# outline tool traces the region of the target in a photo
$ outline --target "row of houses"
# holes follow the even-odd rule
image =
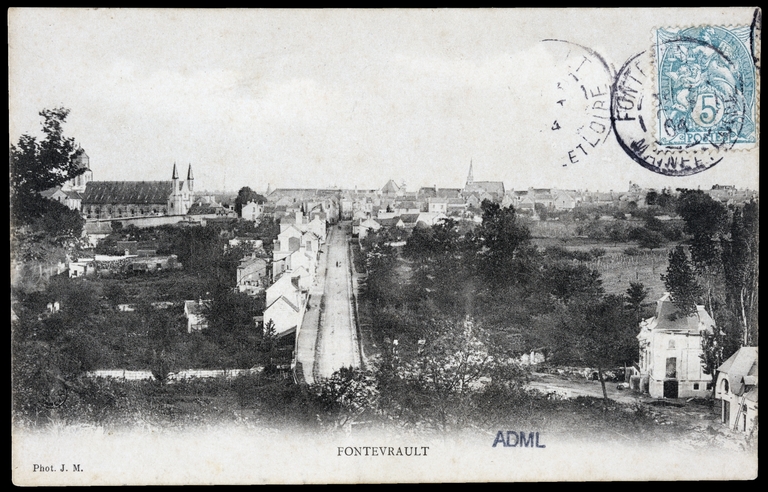
[[[263,318],[265,323],[273,323],[276,336],[281,337],[291,334],[298,335],[304,316],[309,296],[309,289],[316,280],[321,247],[326,242],[327,234],[326,222],[322,217],[326,212],[320,212],[313,215],[307,215],[297,210],[292,216],[283,216],[280,221],[280,232],[273,244],[271,279],[272,283],[266,290],[266,307]],[[317,211],[316,207],[311,208]]]
[[[82,277],[97,274],[140,273],[177,269],[182,268],[176,255],[134,254],[126,254],[121,256],[107,255],[95,255],[91,257],[81,257],[68,263],[68,274],[70,278]]]
[[[266,201],[249,202],[242,207],[240,217],[256,222],[266,215],[279,218],[299,210],[310,216],[312,212],[325,214],[325,220],[332,224],[340,218],[346,220],[376,218],[379,213],[411,214],[424,212],[441,213],[451,216],[462,216],[470,209],[478,209],[483,201],[487,200],[533,213],[539,207],[549,210],[566,211],[581,206],[599,206],[604,205],[645,207],[646,190],[631,181],[627,192],[595,192],[550,188],[506,189],[502,181],[475,181],[471,162],[465,185],[461,188],[422,187],[415,191],[407,191],[404,183],[398,184],[390,178],[381,188],[372,190],[345,190],[337,188],[280,188],[267,191]],[[87,154],[81,151],[76,158],[77,166],[84,170],[82,174],[58,187],[42,192],[42,196],[58,201],[81,213],[88,221],[176,216],[189,216],[199,220],[238,216],[229,197],[196,192],[191,163],[188,168],[186,179],[180,179],[177,167],[174,162],[171,181],[94,181]],[[714,199],[727,204],[743,203],[757,196],[755,191],[739,190],[732,186],[716,185],[706,192]]]
[[[443,220],[448,218],[447,214],[440,212],[428,212],[405,214],[398,214],[394,213],[389,213],[381,214],[376,218],[355,218],[352,222],[352,236],[361,239],[367,237],[369,233],[378,231],[383,228],[390,227],[394,227],[400,229],[410,230],[420,225],[424,227],[430,227],[439,223]]]

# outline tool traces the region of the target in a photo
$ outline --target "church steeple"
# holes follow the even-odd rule
[[[179,178],[176,163],[174,162],[172,178],[174,180],[178,180]]]
[[[190,192],[192,192],[194,187],[194,181],[191,164],[190,162],[188,169],[187,180],[187,187]]]
[[[466,184],[468,185],[473,183],[473,167],[472,160],[471,160]]]

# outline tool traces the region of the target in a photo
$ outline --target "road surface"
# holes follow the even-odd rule
[[[326,247],[327,251],[326,270],[322,313],[321,311],[315,358],[314,380],[330,377],[334,372],[343,367],[360,367],[360,355],[352,305],[352,285],[350,271],[351,267],[347,242],[346,229],[341,229],[337,226],[332,226],[329,230]]]

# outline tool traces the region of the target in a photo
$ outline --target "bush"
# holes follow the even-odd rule
[[[593,259],[596,259],[605,256],[606,252],[606,250],[602,248],[590,248],[589,253]]]

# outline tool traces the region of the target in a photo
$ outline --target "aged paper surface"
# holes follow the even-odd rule
[[[508,189],[551,188],[613,192],[635,184],[644,189],[709,189],[718,184],[758,192],[759,160],[760,12],[753,8],[694,9],[403,10],[343,11],[9,9],[10,142],[38,128],[41,109],[62,106],[72,110],[65,131],[88,151],[95,181],[168,180],[171,162],[193,163],[196,181],[206,190],[237,190],[244,187],[379,189],[390,177],[409,186],[461,187],[471,160],[476,178],[502,181]],[[619,434],[612,440],[564,432],[536,435],[536,446],[522,448],[493,442],[499,431],[538,431],[509,420],[504,426],[429,432],[398,427],[376,431],[298,429],[264,423],[208,422],[180,430],[147,424],[118,429],[94,425],[45,425],[13,429],[12,481],[21,485],[326,483],[750,479],[757,476],[756,448],[691,446],[650,438],[641,446]],[[707,73],[727,85],[724,107],[714,99],[687,97]],[[703,46],[699,55],[739,62],[702,61],[692,55],[696,46]],[[410,456],[393,456],[389,449],[408,448]],[[695,123],[680,126],[680,113]]]

